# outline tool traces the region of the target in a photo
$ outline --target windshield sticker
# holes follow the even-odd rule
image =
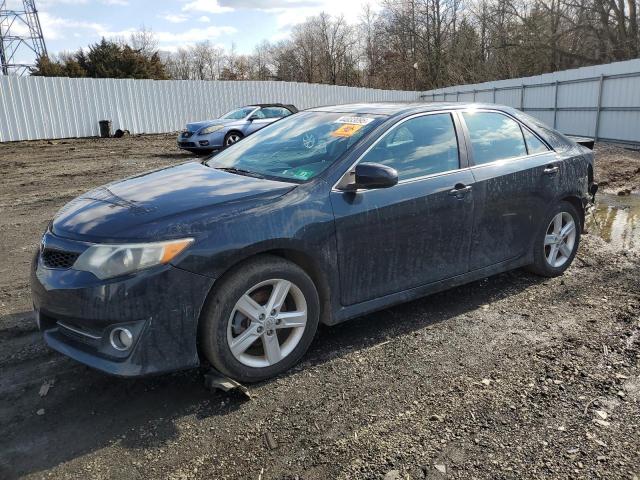
[[[334,123],[349,124],[355,125],[359,125],[363,126],[368,124],[374,120],[373,118],[353,116],[343,116],[334,121]]]
[[[331,132],[331,136],[336,137],[348,138],[352,136],[360,130],[364,125],[352,124],[343,124],[337,129],[335,131]]]
[[[288,170],[283,173],[288,174],[289,174],[297,178],[302,180],[306,180],[313,176],[314,174],[315,173],[311,170],[299,169],[296,169],[292,170]]]

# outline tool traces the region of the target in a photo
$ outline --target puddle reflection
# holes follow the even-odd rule
[[[599,236],[612,245],[622,250],[629,250],[640,251],[640,195],[636,194],[625,196],[620,196],[609,194],[601,194],[596,197],[596,205],[587,219],[587,228],[591,233]]]

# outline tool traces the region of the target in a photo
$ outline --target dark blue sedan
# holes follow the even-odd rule
[[[492,105],[453,104],[360,104],[318,108],[297,113],[267,127],[206,161],[185,163],[97,188],[68,203],[50,223],[33,263],[31,283],[38,324],[49,346],[83,363],[112,374],[134,376],[184,369],[207,363],[229,376],[242,381],[259,381],[284,371],[300,360],[311,343],[319,323],[331,324],[524,265],[542,276],[561,275],[576,256],[589,196],[595,193],[592,151],[514,109]]]

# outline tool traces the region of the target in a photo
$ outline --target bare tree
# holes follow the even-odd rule
[[[468,82],[476,82],[538,74],[556,70],[639,57],[640,51],[638,0],[383,0],[382,9],[377,12],[365,5],[359,25],[351,25],[343,18],[320,13],[293,28],[290,38],[274,44],[261,42],[250,55],[239,55],[233,47],[226,52],[205,42],[170,54],[165,62],[172,78],[277,80],[346,85],[365,85],[379,88],[424,89]],[[154,49],[152,34],[144,29],[129,41],[143,51]]]

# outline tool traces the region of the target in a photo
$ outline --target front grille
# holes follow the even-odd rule
[[[179,145],[182,147],[196,147],[196,144],[193,142],[179,142]]]
[[[77,253],[45,248],[42,254],[42,260],[44,265],[48,268],[66,269],[71,267],[80,255]]]
[[[181,138],[190,138],[193,134],[195,132],[183,131],[181,136],[183,137]]]

